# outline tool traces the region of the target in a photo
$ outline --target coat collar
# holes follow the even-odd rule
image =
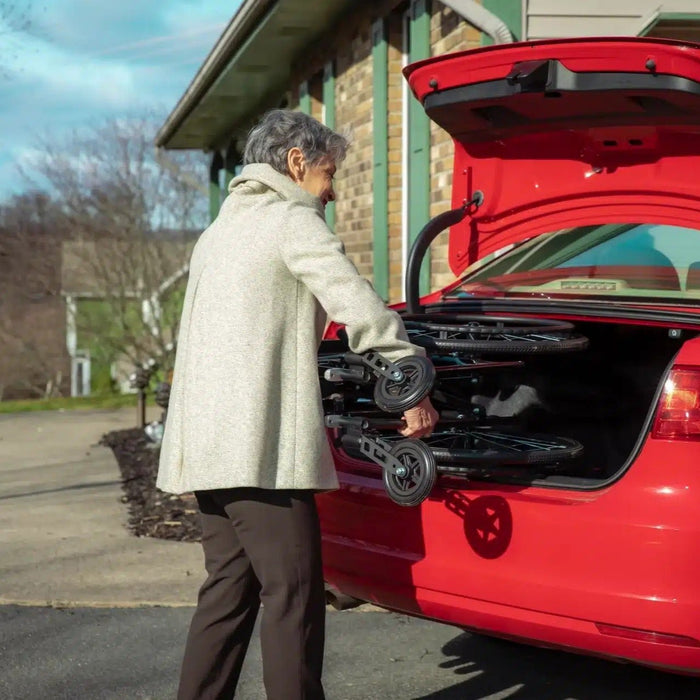
[[[230,193],[237,185],[251,180],[259,182],[280,194],[285,199],[297,202],[316,209],[323,215],[323,207],[320,198],[308,192],[296,184],[289,176],[281,174],[268,164],[264,163],[252,163],[244,166],[240,174],[231,180],[228,189]]]

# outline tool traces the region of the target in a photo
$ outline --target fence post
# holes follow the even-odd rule
[[[150,382],[153,367],[136,366],[135,373],[131,375],[131,383],[137,390],[137,427],[144,428],[146,424],[146,390]]]

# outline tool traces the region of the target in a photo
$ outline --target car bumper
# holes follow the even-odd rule
[[[678,637],[675,643],[629,639],[613,634],[603,633],[596,622],[520,608],[427,589],[370,584],[363,578],[355,577],[327,565],[324,569],[326,579],[335,589],[360,600],[373,603],[388,609],[410,615],[438,621],[471,631],[539,646],[586,654],[621,662],[631,662],[670,672],[691,675],[700,677],[700,641]]]

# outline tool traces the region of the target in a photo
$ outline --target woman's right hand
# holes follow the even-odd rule
[[[415,438],[428,437],[432,432],[439,418],[439,415],[432,405],[429,398],[425,397],[419,404],[412,408],[405,411],[403,415],[403,419],[406,426],[398,431],[403,436],[409,438]]]

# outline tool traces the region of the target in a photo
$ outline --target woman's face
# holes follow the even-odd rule
[[[333,184],[333,180],[336,170],[335,161],[329,157],[324,158],[316,164],[309,165],[299,148],[294,148],[289,150],[288,159],[288,167],[291,178],[302,188],[320,199],[324,207],[328,202],[336,200]]]

